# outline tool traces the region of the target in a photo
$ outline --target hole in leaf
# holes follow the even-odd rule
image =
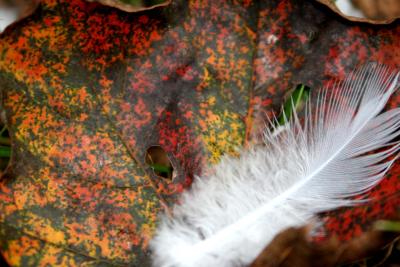
[[[146,162],[153,170],[156,175],[165,179],[167,179],[172,180],[173,176],[173,168],[172,164],[167,155],[167,154],[161,146],[152,146],[147,149],[146,154]]]
[[[6,169],[9,163],[11,156],[12,149],[11,146],[11,142],[7,127],[4,124],[0,123],[0,174]]]

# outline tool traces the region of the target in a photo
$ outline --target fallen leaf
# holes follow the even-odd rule
[[[336,0],[316,0],[325,5],[337,14],[348,20],[356,22],[363,22],[373,24],[387,24],[391,23],[400,17],[399,8],[397,8],[398,4],[397,0],[389,0],[391,1],[383,0],[358,0],[359,4],[362,3],[360,12],[363,16],[362,17],[346,14],[339,8]],[[349,5],[354,5],[355,0],[347,0]],[[382,11],[377,7],[381,7]]]
[[[371,230],[358,237],[346,242],[340,242],[337,238],[333,237],[323,242],[317,243],[310,241],[309,227],[304,227],[300,228],[290,228],[279,233],[263,251],[252,264],[251,267],[290,267],[294,266],[299,267],[332,267],[341,265],[346,263],[355,262],[362,259],[369,258],[382,251],[384,247],[394,242],[400,238],[399,233],[393,232],[387,232]]]
[[[98,2],[108,6],[115,7],[124,11],[129,12],[137,12],[166,6],[170,4],[172,0],[158,1],[145,1],[137,0],[133,1],[125,0],[89,0],[87,1],[94,2]],[[151,2],[150,5],[146,2]]]
[[[0,250],[10,265],[117,265],[148,266],[150,259],[147,248],[154,231],[158,213],[165,211],[190,184],[194,175],[206,170],[208,165],[216,163],[223,154],[237,155],[240,148],[251,145],[260,134],[266,115],[279,111],[285,94],[301,83],[314,90],[335,78],[341,78],[357,65],[375,60],[399,68],[400,24],[396,23],[385,27],[375,27],[343,21],[311,1],[174,1],[168,6],[136,13],[129,13],[113,8],[80,0],[44,0],[34,14],[11,26],[0,37],[0,87],[1,113],[9,130],[13,149],[10,165],[0,182]],[[370,222],[392,214],[399,203],[399,169],[397,164],[389,176],[370,195],[378,199],[370,205],[328,213],[326,221],[327,231],[346,239],[362,233]],[[176,176],[171,180],[158,177],[145,161],[147,148],[159,145],[167,154]],[[400,99],[397,94],[390,103],[396,107]]]

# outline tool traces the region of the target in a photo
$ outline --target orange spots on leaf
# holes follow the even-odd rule
[[[113,83],[114,82],[103,75],[100,80],[99,82],[101,86],[106,87],[104,88],[109,88]]]
[[[27,256],[33,256],[39,252],[40,248],[40,244],[38,240],[36,240],[29,238],[25,236],[23,236],[18,239],[14,239],[8,242],[8,250],[3,253],[3,255],[7,262],[12,266],[20,266],[22,263],[22,257]],[[33,263],[32,260],[31,263]]]

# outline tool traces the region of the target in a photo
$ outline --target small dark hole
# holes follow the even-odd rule
[[[146,162],[153,170],[156,175],[163,178],[167,179],[172,180],[173,176],[173,167],[171,162],[169,159],[167,154],[162,147],[158,146],[152,146],[147,149],[146,154]]]
[[[0,175],[6,169],[9,163],[11,156],[11,142],[7,127],[4,124],[0,123]]]

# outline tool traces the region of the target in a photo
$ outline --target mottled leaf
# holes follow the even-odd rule
[[[165,211],[191,182],[194,175],[206,170],[208,165],[218,162],[222,154],[237,154],[239,149],[256,140],[263,128],[266,115],[279,111],[285,94],[301,83],[315,89],[334,78],[341,78],[357,65],[370,61],[376,61],[399,68],[400,23],[380,27],[347,22],[319,4],[309,1],[174,1],[168,6],[136,13],[131,13],[81,0],[44,0],[33,15],[13,25],[2,34],[0,41],[0,70],[1,114],[9,130],[13,148],[11,162],[0,183],[0,248],[6,260],[12,265],[125,266],[149,266],[148,243],[154,231],[158,213]],[[326,224],[328,230],[345,238],[360,234],[372,220],[392,215],[399,204],[399,168],[395,167],[392,172],[370,195],[379,199],[364,207],[344,209],[328,214]],[[174,171],[173,180],[158,176],[146,162],[147,149],[158,145],[166,152]],[[392,98],[391,106],[398,106],[399,96]]]

